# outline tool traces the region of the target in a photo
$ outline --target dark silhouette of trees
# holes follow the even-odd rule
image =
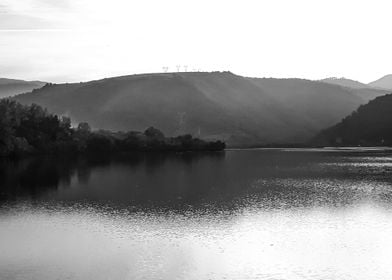
[[[195,138],[189,135],[168,138],[159,130],[153,127],[147,128],[144,133],[131,131],[126,133],[120,132],[116,133],[108,131],[92,131],[90,125],[85,122],[79,123],[76,129],[71,127],[71,119],[67,117],[59,117],[56,115],[48,113],[47,110],[35,104],[29,106],[25,106],[12,100],[4,99],[0,101],[0,156],[16,156],[26,154],[60,154],[69,153],[73,154],[77,153],[108,154],[116,152],[147,151],[184,151],[193,150],[197,151],[206,150],[223,150],[226,144],[220,141],[210,142]]]
[[[87,134],[91,132],[91,128],[89,124],[86,122],[83,122],[79,123],[77,130],[82,133],[86,133]]]
[[[165,137],[163,133],[159,130],[153,127],[150,127],[145,130],[144,135],[149,138],[156,140],[164,140]]]
[[[40,106],[34,104],[30,106],[24,106],[12,100],[1,100],[0,103],[0,154],[4,155],[25,153],[38,152],[36,151],[45,152],[55,150],[57,145],[62,145],[66,142],[69,143],[72,138],[72,132],[70,125],[69,119],[65,118],[60,119],[55,115],[50,114]]]

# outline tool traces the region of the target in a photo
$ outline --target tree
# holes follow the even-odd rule
[[[90,133],[91,132],[91,128],[89,124],[86,122],[83,122],[79,123],[77,130],[80,132],[86,133]]]
[[[152,138],[156,140],[164,140],[165,138],[164,134],[159,130],[153,127],[149,127],[149,128],[145,130],[144,135],[150,138]]]

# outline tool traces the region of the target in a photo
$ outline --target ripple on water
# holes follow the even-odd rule
[[[392,279],[392,209],[390,156],[353,155],[301,153],[274,151],[245,152],[234,151],[223,157],[188,159],[144,160],[87,168],[84,162],[55,169],[55,176],[61,169],[61,176],[44,180],[34,172],[53,166],[49,164],[31,163],[33,172],[27,172],[28,164],[18,167],[22,175],[14,179],[14,165],[8,169],[7,186],[0,193],[16,199],[8,199],[0,208],[0,279],[169,279],[332,279],[379,280]],[[90,174],[80,179],[76,175],[79,171]],[[20,185],[13,190],[13,183]]]
[[[237,215],[225,213],[220,216],[194,213],[186,215],[177,213],[165,214],[119,211],[89,207],[84,209],[76,208],[51,209],[26,207],[2,213],[0,224],[0,247],[3,252],[0,257],[0,274],[2,278],[23,279],[111,279],[206,279],[247,279],[390,279],[392,272],[389,262],[392,245],[392,210],[363,205],[352,208],[293,208],[265,211],[256,207],[245,207]]]

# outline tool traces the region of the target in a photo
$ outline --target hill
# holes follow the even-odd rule
[[[319,145],[357,146],[358,145],[365,146],[392,145],[392,116],[391,112],[392,104],[392,96],[390,93],[389,95],[381,96],[360,107],[350,115],[337,124],[323,131],[315,138],[313,142]]]
[[[370,86],[375,87],[373,88],[378,88],[392,90],[392,74],[390,74],[368,84]]]
[[[12,79],[0,78],[0,98],[13,96],[14,95],[32,91],[34,89],[40,88],[41,87],[45,85],[45,83],[44,82],[36,81],[28,81]]]
[[[319,82],[297,79],[264,79],[243,77],[227,72],[189,72],[182,73],[146,74],[117,77],[83,83],[47,85],[32,92],[16,96],[16,100],[24,104],[36,103],[45,107],[51,112],[71,117],[76,123],[83,121],[89,122],[93,128],[115,130],[142,130],[151,126],[157,127],[169,136],[189,133],[205,139],[222,139],[230,146],[247,146],[271,143],[290,143],[307,141],[322,129],[334,124],[360,105],[366,103],[373,96],[378,96],[386,92],[367,89],[366,95],[360,90]]]
[[[330,77],[332,78],[328,78],[320,80],[322,82],[338,85],[345,87],[353,88],[357,89],[368,88],[369,86],[369,85],[353,80],[345,78],[341,77],[343,78]]]

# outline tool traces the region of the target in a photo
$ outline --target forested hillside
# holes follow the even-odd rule
[[[95,129],[121,130],[125,131],[134,130],[142,131],[151,126],[157,127],[169,136],[188,134],[205,139],[222,139],[232,146],[247,146],[274,143],[304,143],[321,130],[334,124],[362,104],[385,92],[371,89],[352,89],[315,81],[296,79],[262,79],[242,77],[228,72],[188,72],[182,73],[148,74],[117,77],[83,83],[47,85],[30,93],[16,96],[14,99],[24,104],[38,103],[53,113],[71,117],[75,123],[86,121]]]
[[[376,98],[365,105],[360,106],[357,110],[337,124],[321,132],[313,141],[315,144],[322,145],[355,146],[359,145],[364,146],[383,146],[385,145],[392,146],[392,94]]]

